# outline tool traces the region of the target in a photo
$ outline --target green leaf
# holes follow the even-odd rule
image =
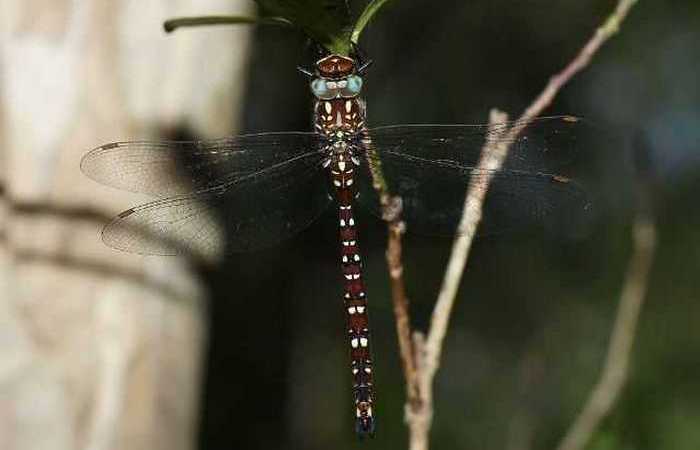
[[[351,35],[351,39],[352,43],[357,44],[359,40],[360,36],[362,32],[366,26],[380,10],[390,0],[372,0],[366,7],[356,22]]]
[[[208,25],[235,24],[275,25],[282,26],[291,26],[292,24],[286,19],[279,17],[259,17],[237,16],[199,16],[197,17],[186,17],[170,19],[164,22],[163,26],[166,32],[171,32],[180,27],[205,26]]]
[[[256,0],[263,12],[263,16],[278,16],[288,20],[314,40],[333,53],[344,55],[348,55],[350,51],[351,18],[345,0]]]

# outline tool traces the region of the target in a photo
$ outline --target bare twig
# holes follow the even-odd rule
[[[656,239],[655,225],[647,216],[639,216],[635,222],[633,232],[633,252],[625,280],[604,366],[599,380],[591,392],[586,404],[557,448],[557,450],[581,450],[589,441],[600,422],[610,411],[617,399],[627,377],[628,367],[639,315],[646,291],[650,269],[652,264]]]
[[[407,420],[410,430],[410,450],[427,450],[429,432],[432,424],[433,406],[432,382],[439,365],[439,358],[451,311],[454,301],[447,301],[451,295],[453,299],[471,246],[472,239],[463,239],[463,236],[473,236],[481,218],[481,207],[487,192],[489,179],[475,180],[469,185],[469,193],[466,198],[463,215],[458,229],[459,237],[453,246],[452,255],[445,273],[445,279],[451,280],[446,290],[444,284],[433,312],[429,334],[426,340],[421,333],[416,333],[414,344],[418,370],[416,378],[419,400],[408,405],[407,410]],[[507,146],[503,143],[501,131],[494,127],[489,139],[485,144],[476,170],[487,172],[499,168],[507,152]],[[507,114],[493,109],[490,115],[490,124],[495,125],[508,120]]]
[[[526,121],[510,130],[509,137],[514,138],[527,126],[529,122],[543,111],[553,100],[561,88],[577,73],[583,69],[589,64],[591,59],[603,44],[618,32],[621,24],[637,0],[619,0],[615,10],[606,20],[602,26],[597,29],[593,36],[579,52],[575,58],[562,71],[551,78],[547,86],[525,111],[519,119]]]
[[[427,376],[425,381],[430,384],[439,364],[439,359],[451,312],[454,301],[475,233],[482,216],[482,207],[490,181],[490,177],[478,177],[479,182],[471,183],[465,201],[462,218],[458,227],[458,236],[453,244],[451,256],[444,277],[442,287],[432,314],[430,330],[427,338],[425,351]],[[503,139],[503,131],[494,128],[489,139],[484,145],[479,163],[476,170],[483,173],[491,173],[501,167],[507,155],[509,143]],[[494,109],[490,115],[490,124],[495,125],[509,120],[507,114]]]
[[[490,179],[479,183],[471,183],[465,202],[459,228],[459,237],[455,240],[438,298],[432,314],[430,327],[427,337],[415,332],[412,346],[405,337],[409,334],[405,327],[410,325],[410,318],[402,275],[400,232],[395,234],[392,230],[400,220],[395,217],[389,221],[389,242],[387,256],[392,283],[392,291],[399,335],[399,341],[405,371],[409,401],[406,410],[406,417],[410,430],[410,449],[415,450],[426,450],[428,446],[428,436],[432,420],[432,383],[439,366],[442,348],[454,302],[475,233],[481,218],[482,207]],[[524,112],[516,123],[509,129],[494,134],[484,145],[478,168],[496,170],[501,167],[510,146],[535,117],[539,115],[552,101],[561,88],[577,73],[588,65],[592,57],[607,40],[617,32],[621,23],[637,0],[619,0],[615,10],[568,65],[559,73],[552,77],[543,91]],[[379,177],[375,177],[375,186],[383,199],[390,198],[385,182],[379,169]],[[489,123],[505,120],[506,115],[493,109]]]
[[[396,320],[396,325],[400,351],[405,376],[408,402],[413,408],[419,402],[415,354],[411,339],[411,328],[409,310],[409,302],[405,292],[405,288],[403,280],[403,266],[401,260],[401,254],[402,250],[401,241],[404,228],[401,222],[389,226],[389,236],[386,255],[391,283],[392,298]]]
[[[373,187],[379,196],[383,219],[387,222],[388,234],[386,257],[391,284],[392,297],[400,352],[406,385],[408,404],[415,407],[419,403],[416,361],[416,354],[411,338],[411,323],[409,309],[409,302],[406,294],[403,276],[402,253],[402,237],[405,230],[404,224],[401,220],[401,211],[402,205],[400,197],[392,197],[382,171],[381,161],[374,152],[370,136],[366,136],[365,141],[371,157],[367,159],[373,183]]]

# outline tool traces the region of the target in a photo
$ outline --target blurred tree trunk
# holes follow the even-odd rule
[[[101,143],[132,138],[155,138],[160,130],[185,124],[200,135],[227,135],[236,121],[249,28],[185,30],[166,37],[161,28],[162,19],[176,15],[245,12],[251,2],[232,0],[128,0],[116,2],[93,0],[0,0],[0,216],[0,448],[4,450],[149,449],[187,450],[194,446],[200,384],[200,367],[205,340],[203,290],[184,259],[130,256],[105,247],[99,239],[99,229],[111,215],[147,199],[97,185],[79,172],[81,154]]]

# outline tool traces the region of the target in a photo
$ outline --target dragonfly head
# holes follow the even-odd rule
[[[355,62],[352,58],[333,54],[323,58],[316,62],[316,77],[311,80],[310,85],[313,95],[321,100],[328,100],[336,98],[352,98],[358,96],[361,91],[363,81],[361,76],[357,74]]]

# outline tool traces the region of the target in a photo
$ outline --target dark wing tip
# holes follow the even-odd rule
[[[116,218],[117,219],[121,219],[125,218],[129,216],[135,212],[135,209],[133,208],[120,212]]]
[[[556,182],[563,183],[569,183],[572,181],[571,178],[565,176],[559,175],[552,175],[552,180]]]
[[[105,144],[92,149],[85,154],[81,159],[80,164],[80,168],[83,173],[90,178],[96,181],[101,181],[94,177],[93,168],[89,165],[94,159],[97,156],[102,152],[120,147],[123,144],[120,142],[114,142]]]
[[[579,122],[581,119],[580,117],[569,115],[565,115],[560,118],[563,120],[563,121],[573,123]]]

